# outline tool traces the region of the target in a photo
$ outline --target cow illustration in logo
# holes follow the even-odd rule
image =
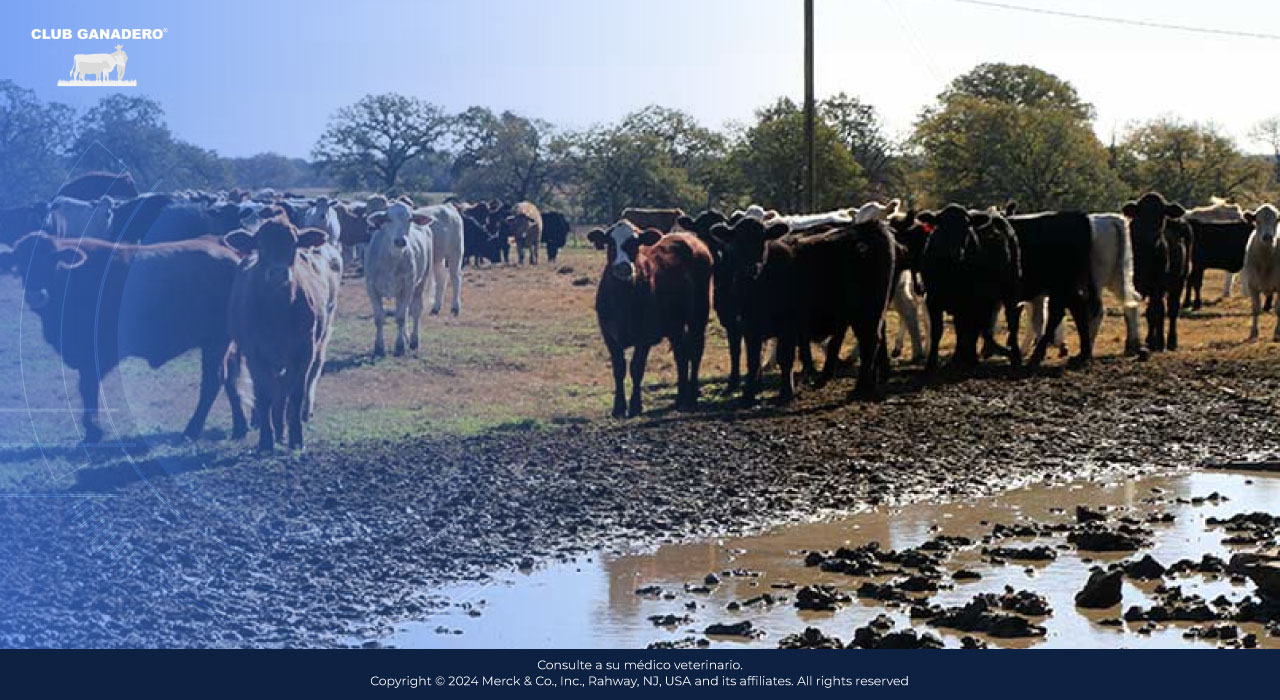
[[[115,81],[122,81],[125,73],[127,55],[123,50],[122,45],[116,45],[113,54],[74,54],[73,67],[70,74],[73,80],[84,81],[86,76],[92,75],[100,82],[106,81],[113,70],[117,72]]]

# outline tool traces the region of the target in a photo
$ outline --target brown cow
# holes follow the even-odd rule
[[[511,207],[511,213],[504,219],[503,233],[509,235],[514,239],[520,264],[524,264],[526,249],[528,252],[530,265],[538,265],[538,250],[542,233],[542,217],[537,207],[529,202],[521,202]]]
[[[596,299],[596,311],[601,332],[610,356],[615,386],[613,417],[636,416],[642,412],[641,388],[649,349],[664,338],[669,340],[676,361],[678,380],[676,408],[694,408],[698,398],[698,378],[710,308],[710,283],[714,260],[706,245],[694,235],[684,233],[667,235],[652,229],[642,231],[623,219],[606,230],[595,229],[587,236],[597,249],[607,250],[606,268],[601,276]],[[625,400],[624,382],[627,371],[625,353],[626,348],[635,348],[630,364],[632,391],[629,407]]]
[[[319,229],[298,230],[281,215],[262,223],[255,235],[243,230],[231,232],[224,239],[228,245],[244,253],[256,253],[241,265],[231,290],[229,321],[231,335],[250,370],[254,386],[256,414],[260,431],[259,450],[272,451],[276,440],[283,438],[284,423],[287,418],[289,448],[303,448],[302,421],[317,383],[332,320],[334,271],[325,264],[324,257],[309,251],[327,244],[327,233]]]
[[[641,230],[652,228],[664,233],[669,233],[674,229],[680,218],[685,216],[685,212],[677,208],[625,208],[621,214],[621,218],[634,224]]]
[[[68,197],[85,201],[96,201],[105,196],[109,196],[119,199],[135,198],[139,195],[130,172],[121,174],[98,171],[83,174],[63,185],[55,196]]]

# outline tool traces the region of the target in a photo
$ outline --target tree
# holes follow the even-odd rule
[[[553,188],[561,182],[568,145],[564,138],[557,134],[550,123],[505,112],[498,116],[483,108],[470,108],[455,120],[458,144],[462,145],[453,163],[454,191],[465,198],[472,199],[500,198],[509,201],[527,200],[542,203],[548,202]]]
[[[130,171],[140,186],[150,189],[215,188],[226,186],[230,180],[229,168],[214,152],[174,138],[165,121],[164,111],[159,102],[151,98],[118,93],[103,98],[85,113],[80,122],[79,135],[72,149],[72,167],[82,170]]]
[[[818,113],[823,121],[830,126],[861,168],[869,182],[870,194],[876,196],[886,196],[894,193],[901,188],[901,177],[896,146],[886,133],[877,110],[871,105],[844,93],[839,93],[818,103]]]
[[[330,173],[349,189],[372,187],[388,192],[395,192],[401,185],[400,177],[403,169],[414,160],[436,151],[448,131],[449,120],[440,108],[416,98],[389,93],[380,95],[367,95],[355,103],[337,110],[313,149],[312,155],[318,166]]]
[[[1274,182],[1280,183],[1280,116],[1274,116],[1263,120],[1256,124],[1249,133],[1249,137],[1252,141],[1266,145],[1272,150],[1273,178]]]
[[[986,63],[955,79],[939,97],[939,104],[925,109],[916,123],[913,141],[919,151],[924,172],[920,175],[932,204],[941,205],[953,201],[970,205],[999,204],[1013,197],[1026,209],[1113,209],[1120,194],[1119,182],[1108,165],[1108,154],[1092,129],[1092,107],[1081,101],[1071,85],[1035,67]]]
[[[0,78],[0,163],[5,163],[0,178],[0,206],[26,204],[51,197],[67,174],[63,162],[63,157],[74,138],[75,112],[65,104],[40,102],[33,91],[22,88],[10,80]]]
[[[1154,189],[1171,199],[1190,205],[1207,202],[1211,196],[1233,197],[1255,196],[1266,189],[1271,170],[1265,164],[1243,154],[1232,139],[1211,123],[1186,122],[1173,117],[1161,117],[1129,128],[1119,146],[1118,164],[1121,176],[1133,193]]]
[[[706,193],[690,180],[688,171],[675,165],[660,138],[650,134],[637,133],[615,125],[594,128],[573,138],[572,156],[577,177],[576,194],[585,220],[604,222],[616,220],[625,207],[680,207],[693,210],[705,201]]]
[[[783,98],[773,104],[758,111],[756,123],[742,132],[730,158],[733,168],[741,174],[743,188],[752,202],[787,213],[804,212],[805,165],[804,160],[804,112],[791,100]],[[820,210],[856,205],[867,183],[860,168],[833,128],[823,120],[818,120],[815,129],[816,158],[815,163],[817,189],[813,204]]]

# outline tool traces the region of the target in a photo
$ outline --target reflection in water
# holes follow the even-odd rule
[[[768,634],[763,638],[738,642],[717,638],[714,643],[774,647],[782,637],[812,625],[847,642],[855,630],[883,612],[896,619],[898,629],[911,624],[905,609],[889,610],[878,603],[858,600],[834,613],[799,612],[791,604],[794,591],[770,587],[781,582],[832,584],[851,593],[865,580],[804,567],[802,550],[855,546],[876,540],[889,550],[915,546],[939,534],[967,536],[977,540],[996,524],[1070,522],[1076,505],[1112,508],[1111,515],[1144,518],[1148,513],[1166,511],[1177,517],[1170,525],[1154,525],[1156,545],[1136,555],[1149,553],[1165,565],[1211,552],[1227,560],[1233,550],[1220,542],[1227,534],[1205,526],[1204,519],[1255,511],[1276,513],[1280,500],[1280,475],[1196,472],[1156,478],[1019,489],[993,499],[881,509],[831,522],[785,527],[759,536],[662,547],[652,554],[602,560],[591,558],[503,578],[485,587],[461,586],[440,592],[455,602],[484,600],[474,618],[459,605],[407,626],[387,643],[410,647],[642,647],[654,641],[696,636],[710,623],[749,620]],[[1206,646],[1212,642],[1184,640],[1185,624],[1162,626],[1149,635],[1137,634],[1138,624],[1115,628],[1097,624],[1100,620],[1119,617],[1130,605],[1152,606],[1155,583],[1125,582],[1121,607],[1091,612],[1075,608],[1074,596],[1087,578],[1089,566],[1127,559],[1134,554],[1090,554],[1060,548],[1057,560],[1027,567],[1018,562],[999,567],[983,561],[979,546],[956,553],[942,566],[948,573],[963,568],[979,571],[984,578],[938,592],[930,601],[946,606],[963,604],[979,593],[1002,591],[1005,584],[1045,595],[1054,613],[1037,622],[1049,628],[1047,637],[1029,640],[987,640],[997,646],[1116,648]],[[1211,600],[1221,594],[1237,601],[1252,590],[1251,585],[1235,586],[1224,577],[1192,575],[1168,581]],[[787,602],[764,609],[754,606],[731,612],[725,606],[767,593],[786,596]],[[691,615],[692,622],[670,629],[653,626],[649,615]],[[1175,500],[1207,495],[1215,490],[1231,500],[1200,505],[1178,504]],[[1241,625],[1241,633],[1257,632],[1260,646],[1280,647],[1280,641],[1255,625]],[[723,579],[706,594],[686,592],[685,585],[701,585],[708,572]],[[951,646],[958,646],[961,634],[920,625],[916,628],[935,632]],[[657,585],[674,598],[636,596],[637,588]],[[1059,545],[1062,537],[1001,541]],[[721,576],[730,569],[760,572],[759,576]],[[438,626],[464,633],[438,634]],[[696,611],[685,609],[690,600],[697,603]]]

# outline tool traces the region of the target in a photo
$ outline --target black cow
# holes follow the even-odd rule
[[[1247,241],[1253,230],[1253,224],[1246,221],[1230,222],[1206,222],[1189,218],[1193,239],[1190,271],[1182,304],[1193,309],[1200,309],[1202,304],[1201,291],[1205,269],[1223,270],[1233,274],[1238,273],[1243,269]]]
[[[1092,322],[1102,315],[1102,303],[1092,279],[1092,224],[1087,214],[1080,212],[1045,212],[1007,217],[1017,236],[1020,261],[1020,287],[1022,300],[1040,303],[1043,298],[1048,297],[1049,311],[1047,323],[1028,363],[1033,368],[1040,364],[1065,312],[1069,312],[1078,331],[1080,353],[1069,362],[1073,365],[1085,365],[1092,359],[1093,343]],[[1006,211],[1012,214],[1016,205],[1010,204]],[[1010,341],[1016,344],[1016,336]]]
[[[1177,349],[1177,323],[1183,289],[1188,277],[1194,235],[1190,226],[1183,218],[1185,210],[1180,204],[1167,202],[1159,192],[1149,192],[1138,200],[1125,203],[1122,212],[1129,219],[1134,258],[1134,285],[1137,292],[1148,299],[1146,314],[1148,326],[1147,347],[1153,351]],[[1167,337],[1164,331],[1166,316],[1168,320]]]
[[[571,225],[568,219],[562,212],[553,211],[542,211],[542,240],[546,248],[548,260],[554,262],[560,249],[565,246],[571,229]]]
[[[198,405],[183,434],[196,439],[223,382],[231,405],[234,436],[243,436],[248,428],[235,381],[239,363],[226,361],[231,343],[227,322],[231,286],[241,257],[212,237],[143,247],[94,239],[66,240],[35,232],[19,240],[12,252],[0,254],[0,268],[22,276],[27,304],[41,318],[44,337],[68,366],[78,371],[86,443],[97,443],[104,437],[96,419],[101,378],[114,369],[122,358],[138,356],[157,368],[196,347],[201,350],[201,384]]]
[[[141,242],[162,212],[175,203],[175,199],[171,194],[150,193],[119,202],[112,209],[111,224],[106,237],[107,240],[131,243]]]
[[[41,230],[49,211],[49,203],[38,203],[30,205],[11,208],[0,209],[0,243],[11,246],[20,238],[27,234]]]
[[[105,196],[121,199],[137,197],[138,192],[131,174],[126,172],[121,174],[101,171],[95,171],[83,174],[69,181],[58,190],[56,196],[68,197],[85,201],[96,201]]]
[[[793,365],[798,350],[807,375],[813,375],[810,342],[827,342],[823,379],[833,376],[845,330],[852,328],[860,350],[859,374],[852,396],[871,399],[880,396],[889,367],[884,338],[884,314],[890,298],[894,267],[895,242],[886,222],[870,221],[815,235],[789,236],[787,224],[766,225],[754,219],[742,218],[732,227],[718,223],[710,232],[726,246],[725,260],[732,276],[736,316],[746,342],[747,370],[743,399],[751,403],[759,390],[762,342],[777,337],[779,363],[783,373],[779,401],[789,401],[794,395]]]
[[[469,261],[478,267],[481,259],[496,263],[502,261],[502,254],[498,245],[498,237],[489,231],[486,226],[468,213],[461,213],[464,227],[464,265]]]
[[[1014,366],[1021,365],[1021,354],[1017,344],[1021,296],[1019,280],[1021,268],[1017,235],[1004,217],[988,212],[971,212],[955,203],[937,212],[923,211],[916,218],[932,228],[922,253],[920,265],[930,319],[930,342],[926,370],[933,371],[937,368],[944,313],[952,314],[957,339],[952,361],[956,366],[977,365],[977,340],[982,337],[992,350],[1009,357]],[[991,337],[991,321],[1002,306],[1009,326],[1009,347],[1000,347]]]
[[[726,260],[727,247],[723,241],[711,233],[716,224],[726,224],[727,220],[722,213],[713,209],[702,212],[695,220],[685,216],[678,220],[680,227],[693,233],[706,244],[714,259],[713,276],[713,304],[717,317],[725,331],[728,342],[730,359],[730,371],[725,391],[731,394],[737,391],[741,380],[741,360],[742,336],[733,293],[733,274]]]

